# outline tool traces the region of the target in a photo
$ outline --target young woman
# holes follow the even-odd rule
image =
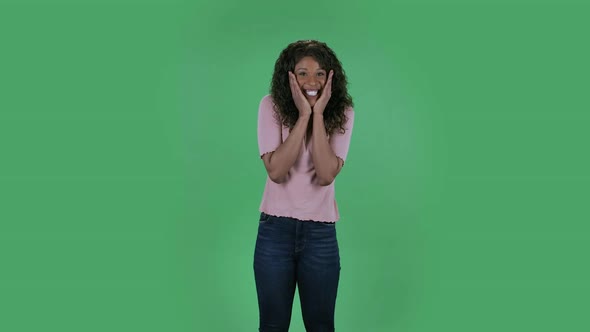
[[[293,42],[283,50],[276,62],[269,95],[264,96],[260,102],[258,114],[258,142],[260,155],[268,174],[260,208],[260,217],[254,255],[254,269],[259,309],[259,332],[288,331],[296,285],[299,293],[304,324],[308,332],[334,331],[334,318],[336,297],[341,266],[336,231],[339,214],[335,198],[334,180],[342,169],[348,153],[354,119],[353,102],[347,90],[347,80],[341,64],[335,54],[325,43],[313,40]]]

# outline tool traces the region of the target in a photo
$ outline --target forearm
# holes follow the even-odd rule
[[[312,155],[312,159],[320,185],[328,185],[332,183],[337,173],[339,165],[339,162],[337,157],[330,146],[324,124],[323,113],[313,113],[313,133],[312,137],[313,147],[311,155]]]
[[[267,169],[270,178],[276,182],[282,182],[297,159],[299,155],[307,129],[310,117],[309,114],[305,116],[300,116],[286,140],[272,153],[269,160],[269,169]]]

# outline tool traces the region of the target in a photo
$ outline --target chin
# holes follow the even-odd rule
[[[310,100],[309,98],[308,101],[311,107],[313,107],[317,101],[317,99],[313,98],[315,99]]]

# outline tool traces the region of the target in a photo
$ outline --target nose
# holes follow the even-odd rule
[[[308,85],[312,86],[310,87],[315,87],[317,86],[319,81],[315,77],[311,76],[308,80]]]

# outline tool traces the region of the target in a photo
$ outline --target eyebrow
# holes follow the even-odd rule
[[[300,69],[304,70],[307,70],[307,68],[303,67],[299,67],[301,68],[296,68],[296,70],[302,70]],[[325,69],[321,68],[320,68],[316,71],[325,71]]]

